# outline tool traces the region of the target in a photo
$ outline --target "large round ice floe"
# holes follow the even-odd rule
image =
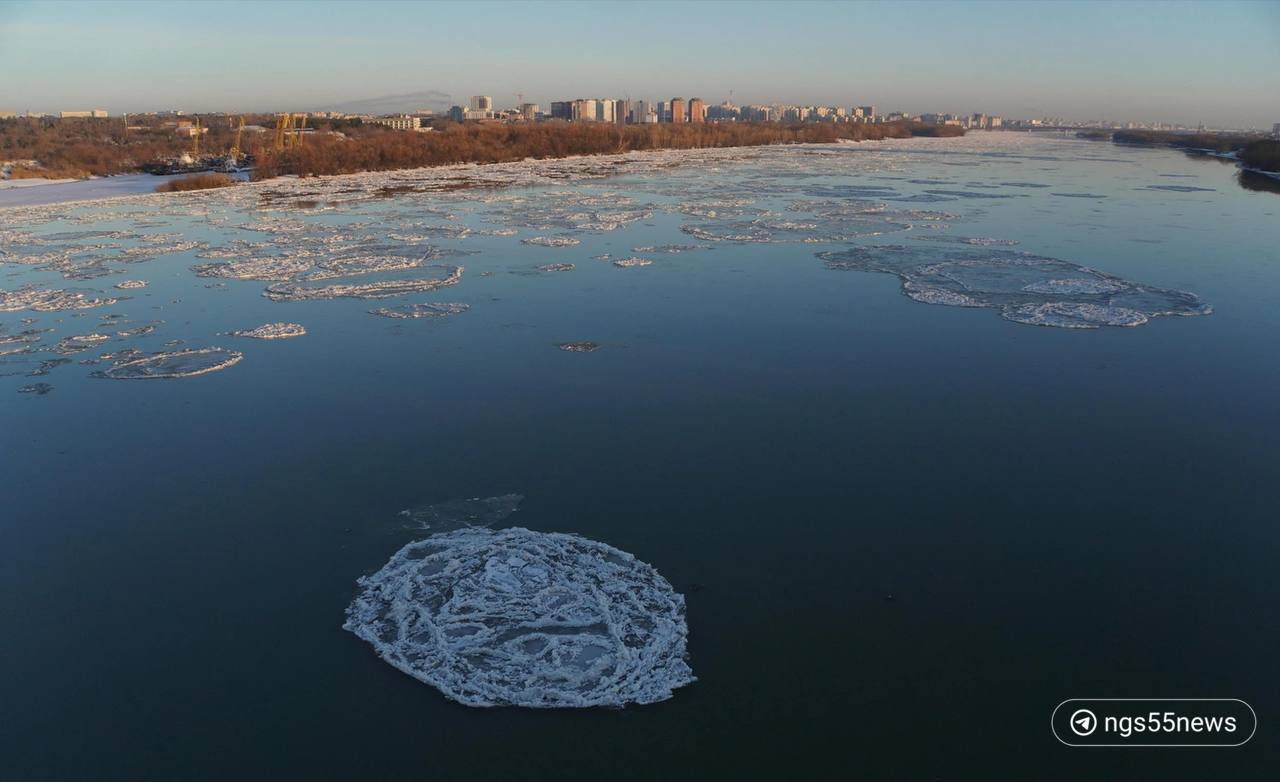
[[[348,609],[344,628],[372,644],[383,659],[406,673],[441,690],[446,696],[468,706],[585,707],[652,703],[672,697],[673,690],[696,680],[686,661],[685,601],[655,569],[625,552],[572,534],[534,532],[520,527],[497,531],[470,527],[412,542],[397,552],[381,570],[358,581],[361,591]]]
[[[1063,260],[1000,249],[941,250],[895,245],[871,245],[817,254],[830,269],[889,273],[899,276],[904,294],[917,301],[950,306],[996,308],[1006,320],[1032,325],[1077,329],[1139,326],[1158,316],[1193,316],[1211,314],[1212,308],[1193,293],[1146,285]]]

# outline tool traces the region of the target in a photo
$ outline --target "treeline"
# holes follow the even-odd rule
[[[433,132],[418,133],[365,127],[360,134],[309,134],[303,143],[280,150],[264,145],[253,150],[255,159],[254,180],[267,179],[283,174],[327,175],[472,163],[491,163],[597,154],[614,154],[640,150],[712,148],[801,143],[833,143],[841,139],[864,140],[918,136],[957,136],[965,134],[960,127],[901,122],[881,124],[805,124],[753,123],[628,125],[548,123],[495,125],[445,123]]]
[[[1271,172],[1280,172],[1280,140],[1261,139],[1250,143],[1243,147],[1238,154],[1238,158],[1246,167]]]
[[[1117,143],[1167,146],[1190,150],[1206,150],[1221,153],[1238,151],[1251,142],[1260,138],[1255,135],[1196,133],[1169,131],[1139,130],[1117,130],[1112,135],[1112,140]]]
[[[35,165],[14,165],[11,170],[12,177],[80,178],[138,172],[148,161],[176,156],[192,148],[192,138],[177,134],[173,128],[164,126],[162,119],[151,117],[130,117],[131,130],[127,129],[123,117],[62,119],[40,118],[14,118],[0,121],[0,161],[36,161]],[[202,149],[224,153],[233,144],[234,132],[226,116],[207,118],[209,131],[200,138]]]

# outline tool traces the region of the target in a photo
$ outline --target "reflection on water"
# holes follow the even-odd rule
[[[1241,187],[1247,190],[1280,194],[1280,179],[1258,172],[1241,169],[1238,173],[1236,180]]]

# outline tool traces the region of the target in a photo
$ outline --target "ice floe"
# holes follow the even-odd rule
[[[470,304],[460,303],[443,302],[441,303],[418,303],[390,306],[369,310],[369,313],[383,317],[397,319],[411,319],[440,318],[465,312],[470,309]]]
[[[618,549],[574,535],[513,528],[497,531],[471,526],[410,543],[397,552],[380,571],[358,580],[360,591],[347,610],[344,628],[371,644],[386,662],[460,703],[475,707],[516,706],[536,708],[607,707],[653,703],[671,698],[674,690],[696,680],[687,662],[687,628],[684,599],[653,567]]]
[[[580,244],[580,240],[572,237],[534,237],[521,240],[523,244],[548,247],[561,247],[574,246]]]
[[[98,292],[66,289],[54,289],[44,288],[34,285],[28,285],[16,290],[8,291],[0,290],[0,312],[15,312],[29,309],[34,311],[47,312],[88,309],[116,304],[118,300],[111,298],[97,298],[92,295]]]
[[[164,352],[123,361],[95,374],[95,376],[111,379],[163,379],[192,377],[225,369],[239,362],[244,357],[240,352],[217,347]]]
[[[578,341],[562,343],[557,346],[562,351],[578,353],[587,353],[596,351],[601,347],[599,344],[591,341]]]
[[[303,336],[307,333],[305,327],[298,323],[277,322],[262,325],[252,329],[232,331],[227,334],[232,336],[265,340],[287,339]]]
[[[374,299],[395,297],[415,293],[425,292],[456,284],[461,278],[465,268],[461,266],[433,266],[422,268],[435,272],[436,276],[425,275],[419,278],[321,285],[309,285],[293,283],[276,283],[266,288],[262,294],[273,301],[298,301],[343,298]]]
[[[1192,293],[1136,283],[1068,261],[1005,250],[954,249],[950,251],[894,245],[877,245],[817,253],[830,269],[889,273],[900,277],[904,294],[919,302],[951,306],[996,308],[1005,319],[1024,324],[1080,329],[1140,326],[1156,316],[1190,316],[1211,314],[1212,308]]]

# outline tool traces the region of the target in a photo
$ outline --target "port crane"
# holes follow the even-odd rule
[[[241,143],[242,135],[245,125],[243,115],[239,119],[239,124],[236,133],[234,143],[229,152],[228,157],[229,161],[233,164],[238,162],[241,152]]]
[[[287,113],[278,116],[276,128],[275,143],[275,148],[278,152],[287,146],[302,145],[302,134],[306,127],[307,115],[303,113],[296,114]],[[295,129],[294,123],[296,118],[298,123]]]

